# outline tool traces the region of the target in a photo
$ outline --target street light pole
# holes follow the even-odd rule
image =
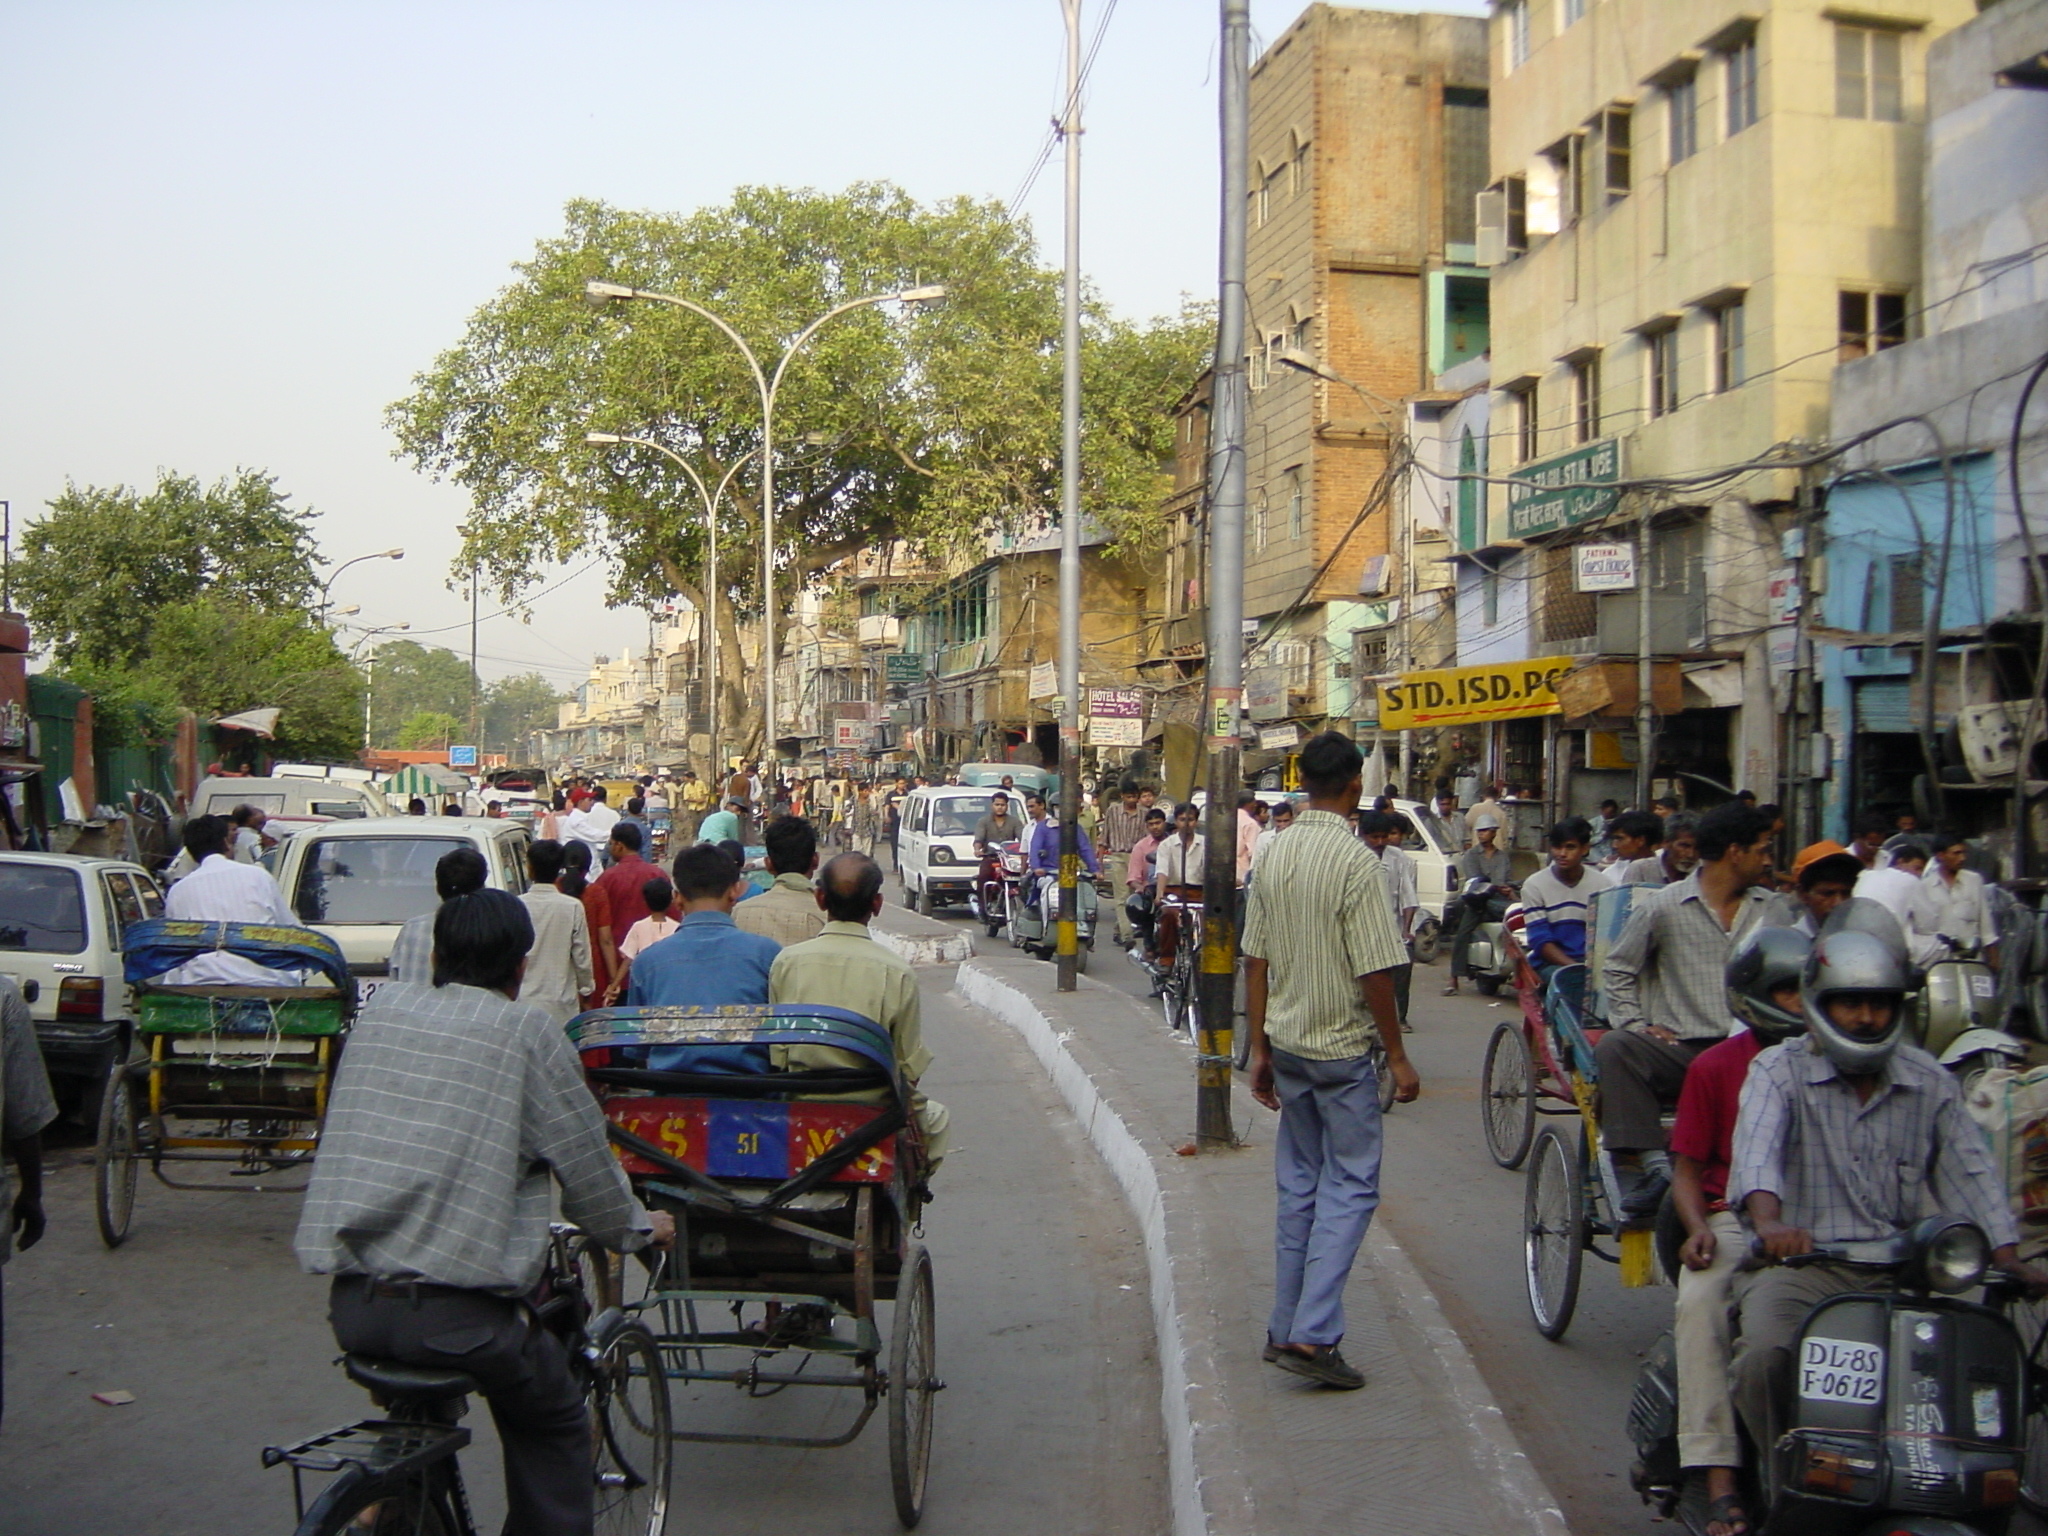
[[[1236,798],[1242,782],[1240,737],[1247,386],[1244,343],[1248,109],[1248,0],[1221,0],[1220,134],[1221,142],[1221,221],[1218,324],[1210,466],[1210,561],[1206,674],[1207,688],[1208,808],[1198,1050],[1197,1144],[1214,1148],[1233,1145],[1231,1094],[1237,951],[1236,870]]]
[[[717,327],[740,351],[754,377],[762,411],[761,484],[763,615],[762,655],[764,679],[763,756],[773,774],[776,757],[776,644],[773,417],[774,405],[787,368],[815,332],[828,321],[854,309],[894,301],[917,305],[944,297],[945,288],[935,285],[863,297],[840,303],[804,327],[784,351],[771,376],[765,372],[755,352],[732,325],[705,306],[679,296],[593,279],[584,284],[587,298],[600,302],[647,300],[687,310]]]
[[[718,694],[720,671],[716,613],[718,574],[718,538],[717,509],[737,471],[754,455],[755,449],[741,455],[726,471],[715,493],[709,490],[703,478],[689,462],[659,442],[643,437],[592,431],[585,434],[585,442],[592,445],[638,445],[660,453],[683,470],[697,488],[704,503],[707,531],[707,566],[704,623],[709,645],[708,674],[709,705],[707,722],[711,748],[707,782],[716,782],[724,767],[718,751],[720,703]]]
[[[1079,768],[1081,565],[1080,519],[1081,435],[1080,153],[1081,0],[1062,0],[1066,34],[1066,98],[1060,130],[1064,143],[1064,256],[1062,357],[1062,532],[1058,579],[1059,617],[1057,657],[1060,694],[1059,746],[1061,767],[1056,967],[1056,990],[1073,992],[1078,986]]]
[[[364,720],[364,745],[367,752],[371,745],[372,704],[373,700],[375,651],[371,650],[364,669],[365,683]],[[410,621],[364,630],[351,649],[351,663],[362,653],[362,648],[378,635],[410,630]]]
[[[321,584],[318,608],[323,624],[326,619],[332,585],[341,573],[355,564],[377,559],[403,560],[405,552],[402,547],[359,556],[343,562],[335,568]]]

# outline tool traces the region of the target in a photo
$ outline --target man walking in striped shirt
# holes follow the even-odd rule
[[[1332,1388],[1357,1389],[1365,1382],[1337,1350],[1345,1330],[1342,1292],[1377,1203],[1382,1126],[1368,1030],[1377,1029],[1400,1102],[1417,1098],[1420,1078],[1406,1056],[1392,985],[1392,970],[1406,959],[1386,891],[1387,873],[1346,821],[1361,795],[1363,758],[1351,740],[1327,731],[1303,746],[1298,766],[1309,801],[1286,836],[1268,848],[1252,886],[1243,938],[1252,1092],[1259,1103],[1282,1114],[1276,1142],[1276,1295],[1264,1354],[1268,1362]]]

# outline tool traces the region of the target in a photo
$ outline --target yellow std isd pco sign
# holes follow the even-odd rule
[[[1380,684],[1378,729],[1384,731],[1532,717],[1560,713],[1560,705],[1552,689],[1555,681],[1574,669],[1574,661],[1567,657],[1400,674],[1398,681]]]

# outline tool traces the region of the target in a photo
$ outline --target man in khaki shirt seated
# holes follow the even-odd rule
[[[915,975],[908,963],[873,939],[867,924],[884,906],[882,868],[866,854],[851,852],[838,855],[824,867],[814,899],[827,920],[816,938],[784,948],[773,960],[769,982],[769,1002],[836,1007],[859,1013],[889,1031],[901,1071],[911,1086],[912,1110],[924,1134],[931,1170],[935,1170],[946,1149],[949,1114],[944,1106],[925,1097],[916,1087],[932,1059],[921,1039],[921,999]],[[860,1065],[848,1052],[825,1046],[775,1046],[772,1054],[777,1065],[792,1069]],[[743,906],[767,900],[766,894]]]
[[[763,835],[767,864],[775,879],[768,889],[733,908],[734,923],[743,930],[765,936],[786,947],[815,939],[824,927],[827,919],[817,900],[811,880],[818,864],[816,830],[811,822],[798,816],[783,816],[770,824]]]

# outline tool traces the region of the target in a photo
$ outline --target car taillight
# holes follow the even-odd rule
[[[71,976],[61,981],[56,1013],[59,1018],[98,1020],[102,1017],[104,1005],[104,980],[98,977]]]

